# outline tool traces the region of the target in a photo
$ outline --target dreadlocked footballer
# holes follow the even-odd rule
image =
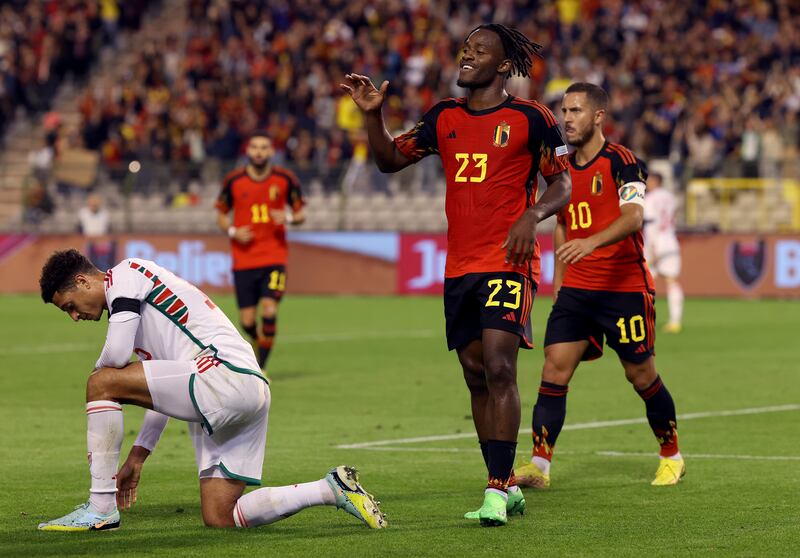
[[[447,182],[448,241],[444,291],[447,346],[456,351],[470,395],[473,421],[488,474],[482,507],[464,515],[486,526],[506,525],[510,515],[523,514],[526,502],[515,481],[513,469],[520,418],[516,365],[519,348],[532,348],[530,314],[540,274],[540,258],[535,226],[568,203],[571,191],[566,146],[553,113],[541,103],[512,96],[504,88],[509,75],[529,76],[532,64],[542,47],[514,29],[495,23],[478,26],[465,39],[461,52],[457,84],[466,90],[466,97],[442,100],[432,107],[412,130],[393,139],[385,127],[381,109],[389,84],[385,80],[377,90],[367,76],[348,73],[342,86],[364,113],[370,147],[380,171],[393,173],[434,153],[441,158]],[[536,201],[539,172],[548,184],[546,192]]]
[[[499,37],[502,43],[505,55],[511,62],[511,70],[507,76],[512,75],[517,75],[523,77],[530,77],[530,71],[533,61],[533,57],[537,57],[542,58],[540,53],[543,49],[543,46],[530,40],[523,34],[517,30],[501,24],[493,23],[479,25],[469,33],[468,38],[477,31],[482,29],[491,31]]]

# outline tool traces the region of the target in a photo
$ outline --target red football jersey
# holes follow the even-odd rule
[[[253,240],[245,245],[231,240],[231,248],[234,270],[252,269],[274,265],[286,265],[288,257],[285,225],[276,225],[270,214],[271,210],[285,211],[287,206],[293,211],[299,211],[304,204],[299,182],[293,173],[282,167],[273,166],[270,174],[262,180],[257,181],[250,177],[245,168],[237,169],[228,174],[224,180],[224,184],[216,204],[217,209],[224,214],[233,210],[233,225],[237,227],[249,225],[253,232]]]
[[[567,150],[555,118],[551,111],[539,103],[510,96],[501,105],[477,112],[469,109],[465,98],[443,100],[433,107],[413,129],[395,139],[396,148],[415,162],[430,154],[438,154],[442,161],[447,183],[446,212],[448,223],[448,247],[445,276],[451,278],[471,273],[513,271],[526,273],[538,284],[540,269],[540,252],[538,241],[528,269],[505,263],[506,249],[501,248],[512,225],[535,200],[537,188],[537,172],[549,177],[567,170]]]
[[[627,198],[635,193],[631,188],[623,190],[626,184],[646,182],[647,175],[645,165],[630,151],[620,145],[606,142],[596,157],[586,165],[577,165],[574,152],[569,158],[572,186],[571,201],[558,213],[558,222],[566,226],[566,239],[586,238],[605,229],[620,216],[620,191]],[[643,254],[643,235],[641,230],[614,244],[599,248],[576,263],[567,265],[562,285],[581,289],[624,292],[654,291],[654,283]]]

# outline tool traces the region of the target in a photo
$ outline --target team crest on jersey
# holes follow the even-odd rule
[[[601,172],[597,172],[592,179],[591,190],[591,194],[597,196],[602,195],[603,185],[603,178]]]
[[[493,141],[493,145],[496,147],[503,147],[507,146],[510,136],[510,126],[506,121],[502,121],[499,125],[495,127]]]
[[[734,279],[742,288],[749,289],[753,288],[763,277],[766,266],[766,243],[762,238],[756,241],[746,242],[734,241],[729,248],[729,270]]]

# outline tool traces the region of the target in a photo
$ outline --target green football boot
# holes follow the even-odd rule
[[[486,492],[483,504],[480,509],[473,512],[466,513],[464,517],[467,519],[479,519],[482,526],[501,526],[507,524],[507,512],[506,510],[507,502],[505,498],[496,492]]]
[[[526,507],[526,501],[524,496],[522,490],[518,489],[513,491],[508,491],[508,498],[506,508],[507,514],[508,516],[519,515],[524,515]]]

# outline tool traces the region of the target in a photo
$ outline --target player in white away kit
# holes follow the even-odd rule
[[[207,527],[254,527],[283,519],[314,505],[336,505],[376,529],[387,525],[375,499],[362,489],[354,468],[339,465],[318,481],[287,486],[262,488],[242,495],[246,485],[260,485],[271,395],[267,380],[260,374],[254,352],[221,310],[197,288],[151,261],[128,258],[104,274],[75,249],[54,253],[43,267],[40,285],[44,301],[53,303],[75,320],[99,320],[108,308],[109,324],[105,346],[87,382],[87,442],[91,483],[89,501],[63,517],[38,525],[42,531],[82,531],[116,529],[120,524],[119,508],[128,509],[135,501],[142,464],[156,445],[170,416],[188,422],[199,472],[202,516]],[[141,429],[124,465],[116,471],[123,437],[122,403],[148,408]],[[129,363],[132,352],[139,356],[140,362]]]
[[[677,333],[681,331],[684,296],[682,288],[678,280],[681,268],[680,248],[675,231],[675,216],[677,209],[677,202],[675,196],[662,186],[662,176],[656,173],[651,173],[647,182],[647,193],[645,197],[644,220],[645,258],[654,276],[663,276],[666,282],[669,319],[663,330],[668,333]]]

